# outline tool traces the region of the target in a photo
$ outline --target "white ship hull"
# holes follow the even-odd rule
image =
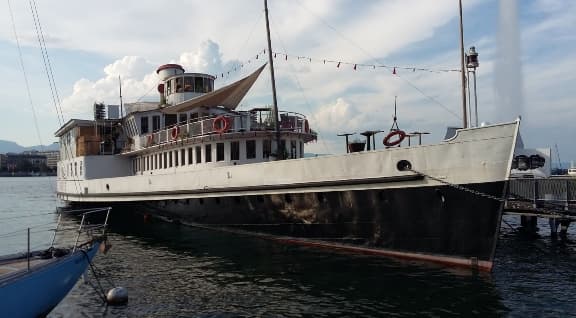
[[[366,249],[380,253],[477,267],[487,270],[491,269],[502,208],[502,203],[494,198],[502,198],[509,175],[518,128],[514,123],[459,130],[457,135],[451,139],[434,145],[403,147],[347,154],[196,169],[183,165],[157,173],[152,171],[130,176],[84,180],[58,179],[58,197],[67,202],[84,205],[116,203],[185,222],[204,224],[214,227],[253,232],[287,240],[296,240],[306,243],[345,246],[355,249]],[[409,162],[412,170],[403,170],[401,162]]]

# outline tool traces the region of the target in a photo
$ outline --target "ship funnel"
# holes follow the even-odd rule
[[[176,75],[182,74],[185,72],[184,71],[183,67],[177,64],[164,64],[158,68],[156,72],[160,78],[161,81],[164,81],[170,77]]]

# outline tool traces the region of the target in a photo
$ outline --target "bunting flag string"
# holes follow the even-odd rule
[[[368,64],[326,59],[327,58],[318,59],[305,56],[293,55],[280,52],[272,52],[273,58],[282,58],[287,62],[289,57],[298,61],[302,61],[303,60],[309,63],[315,62],[325,64],[335,64],[336,68],[343,69],[343,66],[348,65],[355,71],[363,69],[370,69],[375,70],[378,68],[382,68],[390,70],[393,75],[398,75],[400,70],[412,72],[428,72],[435,73],[458,72],[462,71],[459,69],[442,69],[426,68],[394,65],[374,64]],[[260,55],[266,55],[266,49],[262,50],[252,58],[238,64],[227,71],[215,75],[216,79],[220,78],[229,77],[231,72],[236,72],[243,68],[245,64],[249,64],[254,60],[259,60]]]
[[[392,65],[376,64],[368,64],[353,62],[348,62],[339,60],[321,59],[316,59],[309,57],[305,56],[291,55],[284,53],[278,52],[274,52],[273,55],[276,59],[277,56],[283,57],[287,61],[289,56],[291,58],[295,58],[298,60],[306,60],[309,62],[316,62],[324,64],[336,64],[336,68],[340,68],[344,65],[351,65],[353,70],[358,70],[362,68],[369,69],[383,68],[390,69],[394,75],[398,74],[398,70],[405,70],[413,72],[430,72],[434,73],[455,72],[461,72],[461,69],[440,69],[426,68],[406,66]]]

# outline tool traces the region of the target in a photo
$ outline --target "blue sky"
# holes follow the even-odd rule
[[[274,51],[291,54],[289,60],[275,59],[280,108],[306,114],[321,137],[318,142],[309,146],[307,151],[323,153],[341,152],[344,148],[336,133],[390,128],[392,121],[394,96],[398,96],[399,128],[432,132],[424,140],[431,143],[442,139],[446,126],[461,126],[460,74],[456,72],[415,72],[399,69],[396,76],[388,68],[359,67],[355,72],[349,64],[322,63],[323,59],[355,63],[438,69],[459,69],[457,0],[376,0],[372,1],[334,0],[269,0]],[[266,47],[262,0],[230,1],[171,1],[169,5],[151,1],[103,1],[95,2],[61,1],[53,3],[36,2],[65,118],[90,118],[94,101],[118,104],[117,76],[123,76],[125,102],[133,101],[148,93],[147,99],[154,99],[157,66],[170,62],[181,63],[189,72],[208,72],[214,74],[229,71],[234,63],[251,61],[247,66],[216,82],[217,86],[226,84],[247,74],[263,62],[261,54],[257,61],[254,56]],[[573,57],[576,46],[576,0],[518,0],[518,24],[506,27],[519,30],[519,49],[503,52],[498,48],[511,44],[511,39],[501,40],[500,16],[502,7],[508,16],[515,0],[464,0],[465,47],[476,46],[479,53],[478,90],[480,121],[495,122],[513,120],[517,114],[522,115],[522,136],[527,147],[558,147],[562,161],[576,160],[576,147],[573,140],[576,136],[576,101],[574,89],[576,82],[576,61]],[[28,145],[55,141],[53,133],[60,125],[51,96],[28,2],[11,2],[40,132],[38,137],[25,88],[7,2],[2,4],[0,23],[0,71],[3,76],[0,92],[3,102],[0,106],[0,138]],[[271,103],[270,80],[266,71],[241,105],[245,109]],[[508,105],[501,96],[496,83],[510,96],[508,86],[516,83],[523,89],[511,102],[520,101],[521,105]],[[502,64],[507,58],[519,63],[510,71]],[[519,79],[509,76],[516,71],[522,75]],[[291,56],[312,57],[312,61]]]

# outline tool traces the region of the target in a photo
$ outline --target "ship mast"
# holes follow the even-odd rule
[[[277,103],[277,98],[275,82],[274,68],[272,54],[271,42],[268,12],[267,0],[264,0],[264,4],[266,24],[267,35],[268,53],[268,57],[270,68],[272,89],[273,101],[273,110],[275,133],[275,138],[272,144],[272,153],[276,153],[276,160],[284,159],[283,156],[283,151],[279,150],[280,144],[280,136],[279,117]]]
[[[463,28],[463,23],[462,4],[462,0],[459,0],[459,17],[460,41],[460,46],[461,64],[462,98],[463,120],[463,128],[468,128],[467,122],[468,122],[467,118],[466,97],[466,87],[465,60],[464,51]]]

